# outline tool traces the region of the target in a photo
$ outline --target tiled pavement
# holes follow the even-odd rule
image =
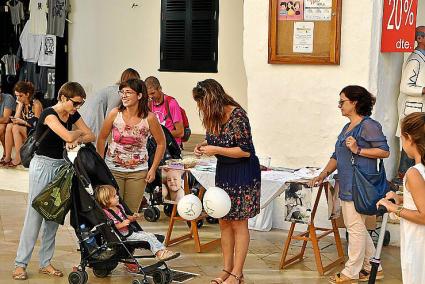
[[[11,273],[27,204],[27,196],[26,192],[28,187],[27,171],[23,170],[0,169],[0,284],[11,283],[33,284],[68,283],[67,276],[74,265],[78,264],[80,257],[76,250],[77,246],[74,231],[69,225],[61,226],[58,232],[56,240],[56,249],[53,264],[65,272],[65,277],[55,279],[45,275],[38,274],[38,243],[35,249],[31,262],[28,269],[29,279],[25,281],[14,281],[11,277]],[[320,277],[315,269],[315,263],[311,245],[307,250],[305,260],[283,271],[278,270],[282,247],[288,232],[280,230],[273,230],[269,232],[251,232],[251,242],[244,273],[247,283],[328,283],[327,276]],[[182,256],[169,264],[174,269],[196,273],[201,275],[188,283],[209,283],[209,280],[215,277],[222,267],[220,248],[208,252],[200,253],[194,253],[193,242],[188,241],[172,247],[171,249],[182,252]],[[385,247],[382,256],[385,275],[385,280],[380,282],[390,284],[401,283],[399,248],[395,247]],[[109,278],[97,279],[89,269],[89,283],[131,283],[132,277],[120,265]],[[161,219],[155,223],[142,222],[142,226],[148,231],[165,234],[169,219],[162,214]],[[202,241],[211,240],[219,235],[217,225],[205,224],[200,231]],[[331,239],[325,239],[322,243],[324,261],[335,258],[336,252]],[[182,223],[175,229],[176,234],[187,231],[186,223]]]

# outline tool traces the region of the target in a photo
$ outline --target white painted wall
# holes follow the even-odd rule
[[[143,78],[153,75],[158,77],[166,93],[177,98],[179,102],[186,110],[193,133],[204,133],[192,95],[191,91],[198,81],[208,78],[213,78],[221,82],[227,92],[245,107],[247,106],[246,89],[246,79],[242,53],[243,25],[243,0],[220,0],[219,29],[219,58],[218,73],[201,73],[159,72],[160,34],[160,0],[97,0],[83,1],[71,0],[72,8],[69,41],[69,79],[81,82],[90,95],[97,90],[118,80],[121,73],[126,67],[132,67],[138,70]],[[131,8],[132,3],[139,4],[137,8]]]
[[[341,116],[337,105],[340,89],[349,84],[357,84],[369,87],[369,71],[372,65],[377,64],[377,59],[371,52],[372,36],[371,32],[373,13],[373,1],[366,0],[352,1],[343,1],[341,53],[341,62],[340,66],[288,65],[273,65],[267,63],[268,33],[268,1],[245,0],[244,9],[245,13],[244,54],[245,64],[248,81],[248,99],[250,120],[252,125],[257,152],[272,156],[272,164],[278,164],[290,167],[313,166],[323,166],[328,160],[333,151],[335,141],[338,134],[347,120]]]

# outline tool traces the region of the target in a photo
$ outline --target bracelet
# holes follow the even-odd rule
[[[396,217],[397,215],[400,219],[401,215],[400,217],[401,211],[405,208],[402,206],[398,206],[396,212],[395,211]]]
[[[362,149],[363,148],[359,147],[358,148],[356,152],[357,155],[360,155],[360,153]]]

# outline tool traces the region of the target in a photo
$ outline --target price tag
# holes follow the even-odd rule
[[[418,0],[384,0],[382,27],[381,48],[381,52],[409,52],[413,51],[415,42],[416,16],[418,3]]]

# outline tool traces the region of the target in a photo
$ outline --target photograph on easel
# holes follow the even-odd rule
[[[184,190],[184,170],[180,169],[171,168],[163,167],[161,171],[162,189],[162,194],[164,203],[177,204],[181,198],[185,195]]]
[[[286,214],[285,221],[296,222],[298,223],[309,224],[310,222],[312,207],[312,188],[311,188],[304,184],[296,182],[290,182],[288,188],[285,192],[285,198]]]

